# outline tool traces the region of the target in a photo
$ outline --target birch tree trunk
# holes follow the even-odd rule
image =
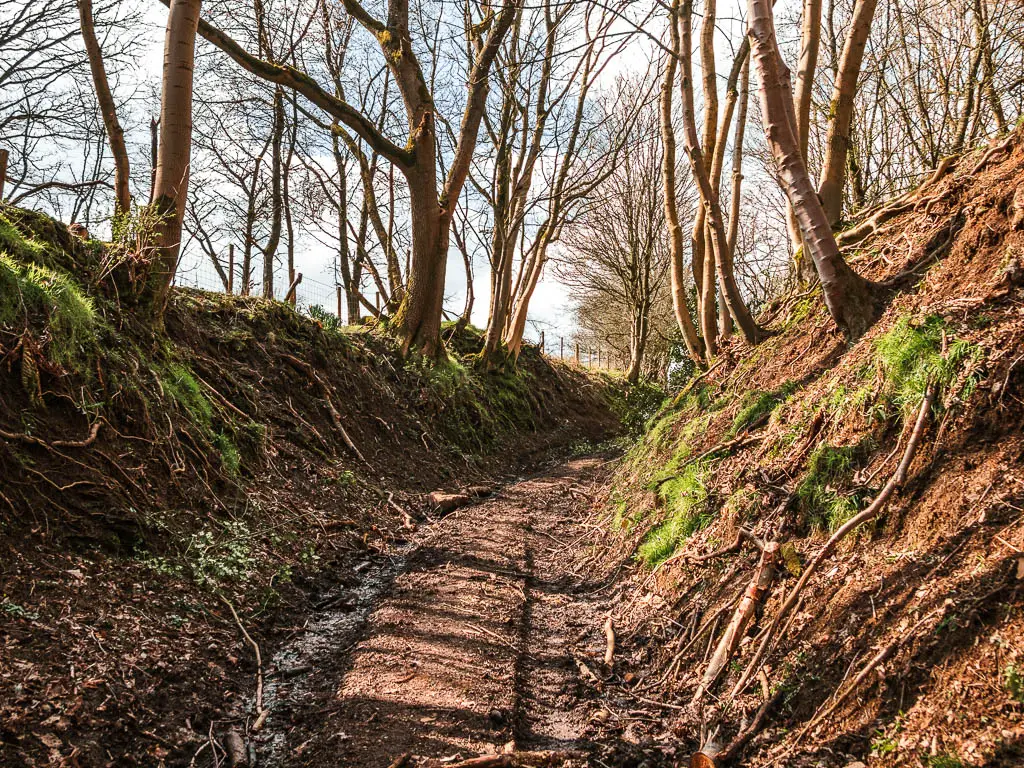
[[[802,158],[798,139],[794,131],[795,119],[789,69],[785,66],[777,44],[770,0],[748,0],[751,52],[761,78],[761,105],[766,139],[778,167],[783,188],[795,212],[806,252],[812,259],[821,282],[825,303],[838,326],[848,337],[856,338],[869,328],[876,315],[872,285],[854,272],[840,254],[824,208],[814,189]]]

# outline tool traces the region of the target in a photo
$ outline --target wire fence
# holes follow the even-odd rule
[[[541,329],[534,338],[524,334],[524,343],[536,347],[547,357],[594,370],[619,371],[623,368],[616,357],[608,348],[582,343],[572,336],[549,334]],[[303,275],[301,282],[296,286],[296,310],[309,315],[311,307],[318,307],[323,311],[338,317],[340,322],[345,322],[345,297],[341,285],[310,278]],[[186,266],[180,266],[175,276],[174,285],[193,288],[215,293],[228,294],[227,289],[221,276],[206,260]],[[290,287],[286,279],[275,279],[274,298],[283,302]],[[262,296],[262,283],[256,283],[250,287],[249,295]],[[348,318],[349,325],[359,321],[355,318]],[[376,295],[376,306],[380,307],[380,296]],[[284,274],[274,276],[284,278]]]

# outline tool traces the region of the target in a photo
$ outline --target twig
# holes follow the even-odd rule
[[[606,650],[604,660],[605,665],[609,668],[613,666],[616,641],[612,615],[609,613],[604,625],[604,631],[606,639]]]
[[[905,483],[909,467],[915,456],[925,430],[929,414],[937,395],[937,385],[929,383],[920,407],[915,424],[902,459],[895,473],[873,502],[863,511],[836,530],[805,570],[775,617],[750,663],[732,690],[731,697],[739,695],[759,668],[782,622],[797,603],[803,590],[822,562],[832,554],[840,542],[851,532],[863,524],[877,517],[884,509],[893,493]]]
[[[263,702],[263,694],[264,676],[261,652],[259,646],[249,634],[243,625],[232,603],[221,595],[221,600],[227,605],[234,619],[244,638],[254,651],[257,665],[257,684],[255,698],[255,708],[259,725],[265,720]],[[257,730],[254,725],[254,730]]]

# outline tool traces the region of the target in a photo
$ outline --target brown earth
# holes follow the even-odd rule
[[[612,704],[598,700],[599,692],[621,683],[613,668],[605,667],[608,582],[595,584],[593,572],[579,572],[574,543],[589,537],[594,525],[584,517],[592,494],[607,477],[606,459],[579,459],[556,465],[533,477],[502,488],[494,497],[456,512],[430,526],[392,566],[398,575],[361,626],[330,618],[309,630],[332,635],[328,646],[299,637],[279,653],[279,674],[296,667],[307,671],[288,678],[276,688],[264,732],[257,739],[260,765],[342,766],[384,768],[404,754],[412,755],[412,764],[437,764],[484,755],[542,750],[581,756],[552,765],[604,765],[607,759],[618,765],[661,765],[661,750],[608,746],[601,723],[612,717],[623,727],[638,717],[651,717],[624,698]]]
[[[1005,145],[968,154],[942,179],[847,254],[858,271],[879,282],[889,281],[880,322],[852,345],[840,337],[814,292],[779,299],[762,318],[773,337],[752,350],[733,342],[719,367],[664,412],[660,423],[626,458],[606,492],[602,561],[608,568],[629,559],[670,514],[658,484],[690,467],[702,480],[694,532],[677,543],[673,558],[656,569],[628,567],[613,612],[630,637],[626,650],[638,654],[637,692],[680,708],[674,726],[679,749],[692,752],[711,742],[728,745],[765,705],[767,713],[733,760],[743,766],[925,766],[939,768],[1024,765],[1024,622],[1024,230],[1024,147],[1019,130]],[[897,402],[878,346],[896,329],[928,325],[942,326],[944,340],[976,351],[958,367],[929,417],[906,483],[877,519],[851,534],[811,580],[755,680],[738,696],[731,693],[798,577],[836,525],[814,518],[796,496],[817,450],[849,449],[852,464],[823,488],[862,510],[897,469],[920,400]],[[753,547],[712,555],[735,539],[740,528],[792,547],[717,685],[696,707],[691,703],[710,656],[759,562]],[[764,417],[746,428],[740,422],[745,405],[777,392]]]

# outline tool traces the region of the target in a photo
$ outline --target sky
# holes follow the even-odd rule
[[[540,329],[545,328],[547,339],[570,338],[575,330],[570,289],[560,283],[549,264],[532,300],[527,338],[536,339]],[[304,274],[305,294],[316,294],[320,302],[333,309],[334,303],[323,299],[335,282],[336,251],[307,237],[296,243],[296,269]],[[166,9],[156,0],[144,7],[145,30],[140,30],[137,43],[140,47],[140,69],[135,73],[141,83],[148,81],[154,84],[159,82]],[[746,0],[718,0],[718,17],[719,39],[717,45],[720,73],[727,73],[732,57],[732,50],[742,29],[740,19],[745,14]],[[461,255],[453,248],[449,255],[445,310],[457,316],[464,306],[466,287],[465,271]],[[486,257],[481,254],[474,265],[474,282],[475,302],[472,320],[478,326],[486,326],[489,294],[489,278]],[[211,266],[194,250],[183,261],[180,281],[215,289],[219,284]],[[607,69],[605,76],[610,79],[636,66],[636,61],[646,59],[651,43],[639,34],[635,50],[622,55]],[[799,0],[779,0],[777,11],[799,5]],[[651,23],[650,32],[660,33],[663,26],[659,18]]]

